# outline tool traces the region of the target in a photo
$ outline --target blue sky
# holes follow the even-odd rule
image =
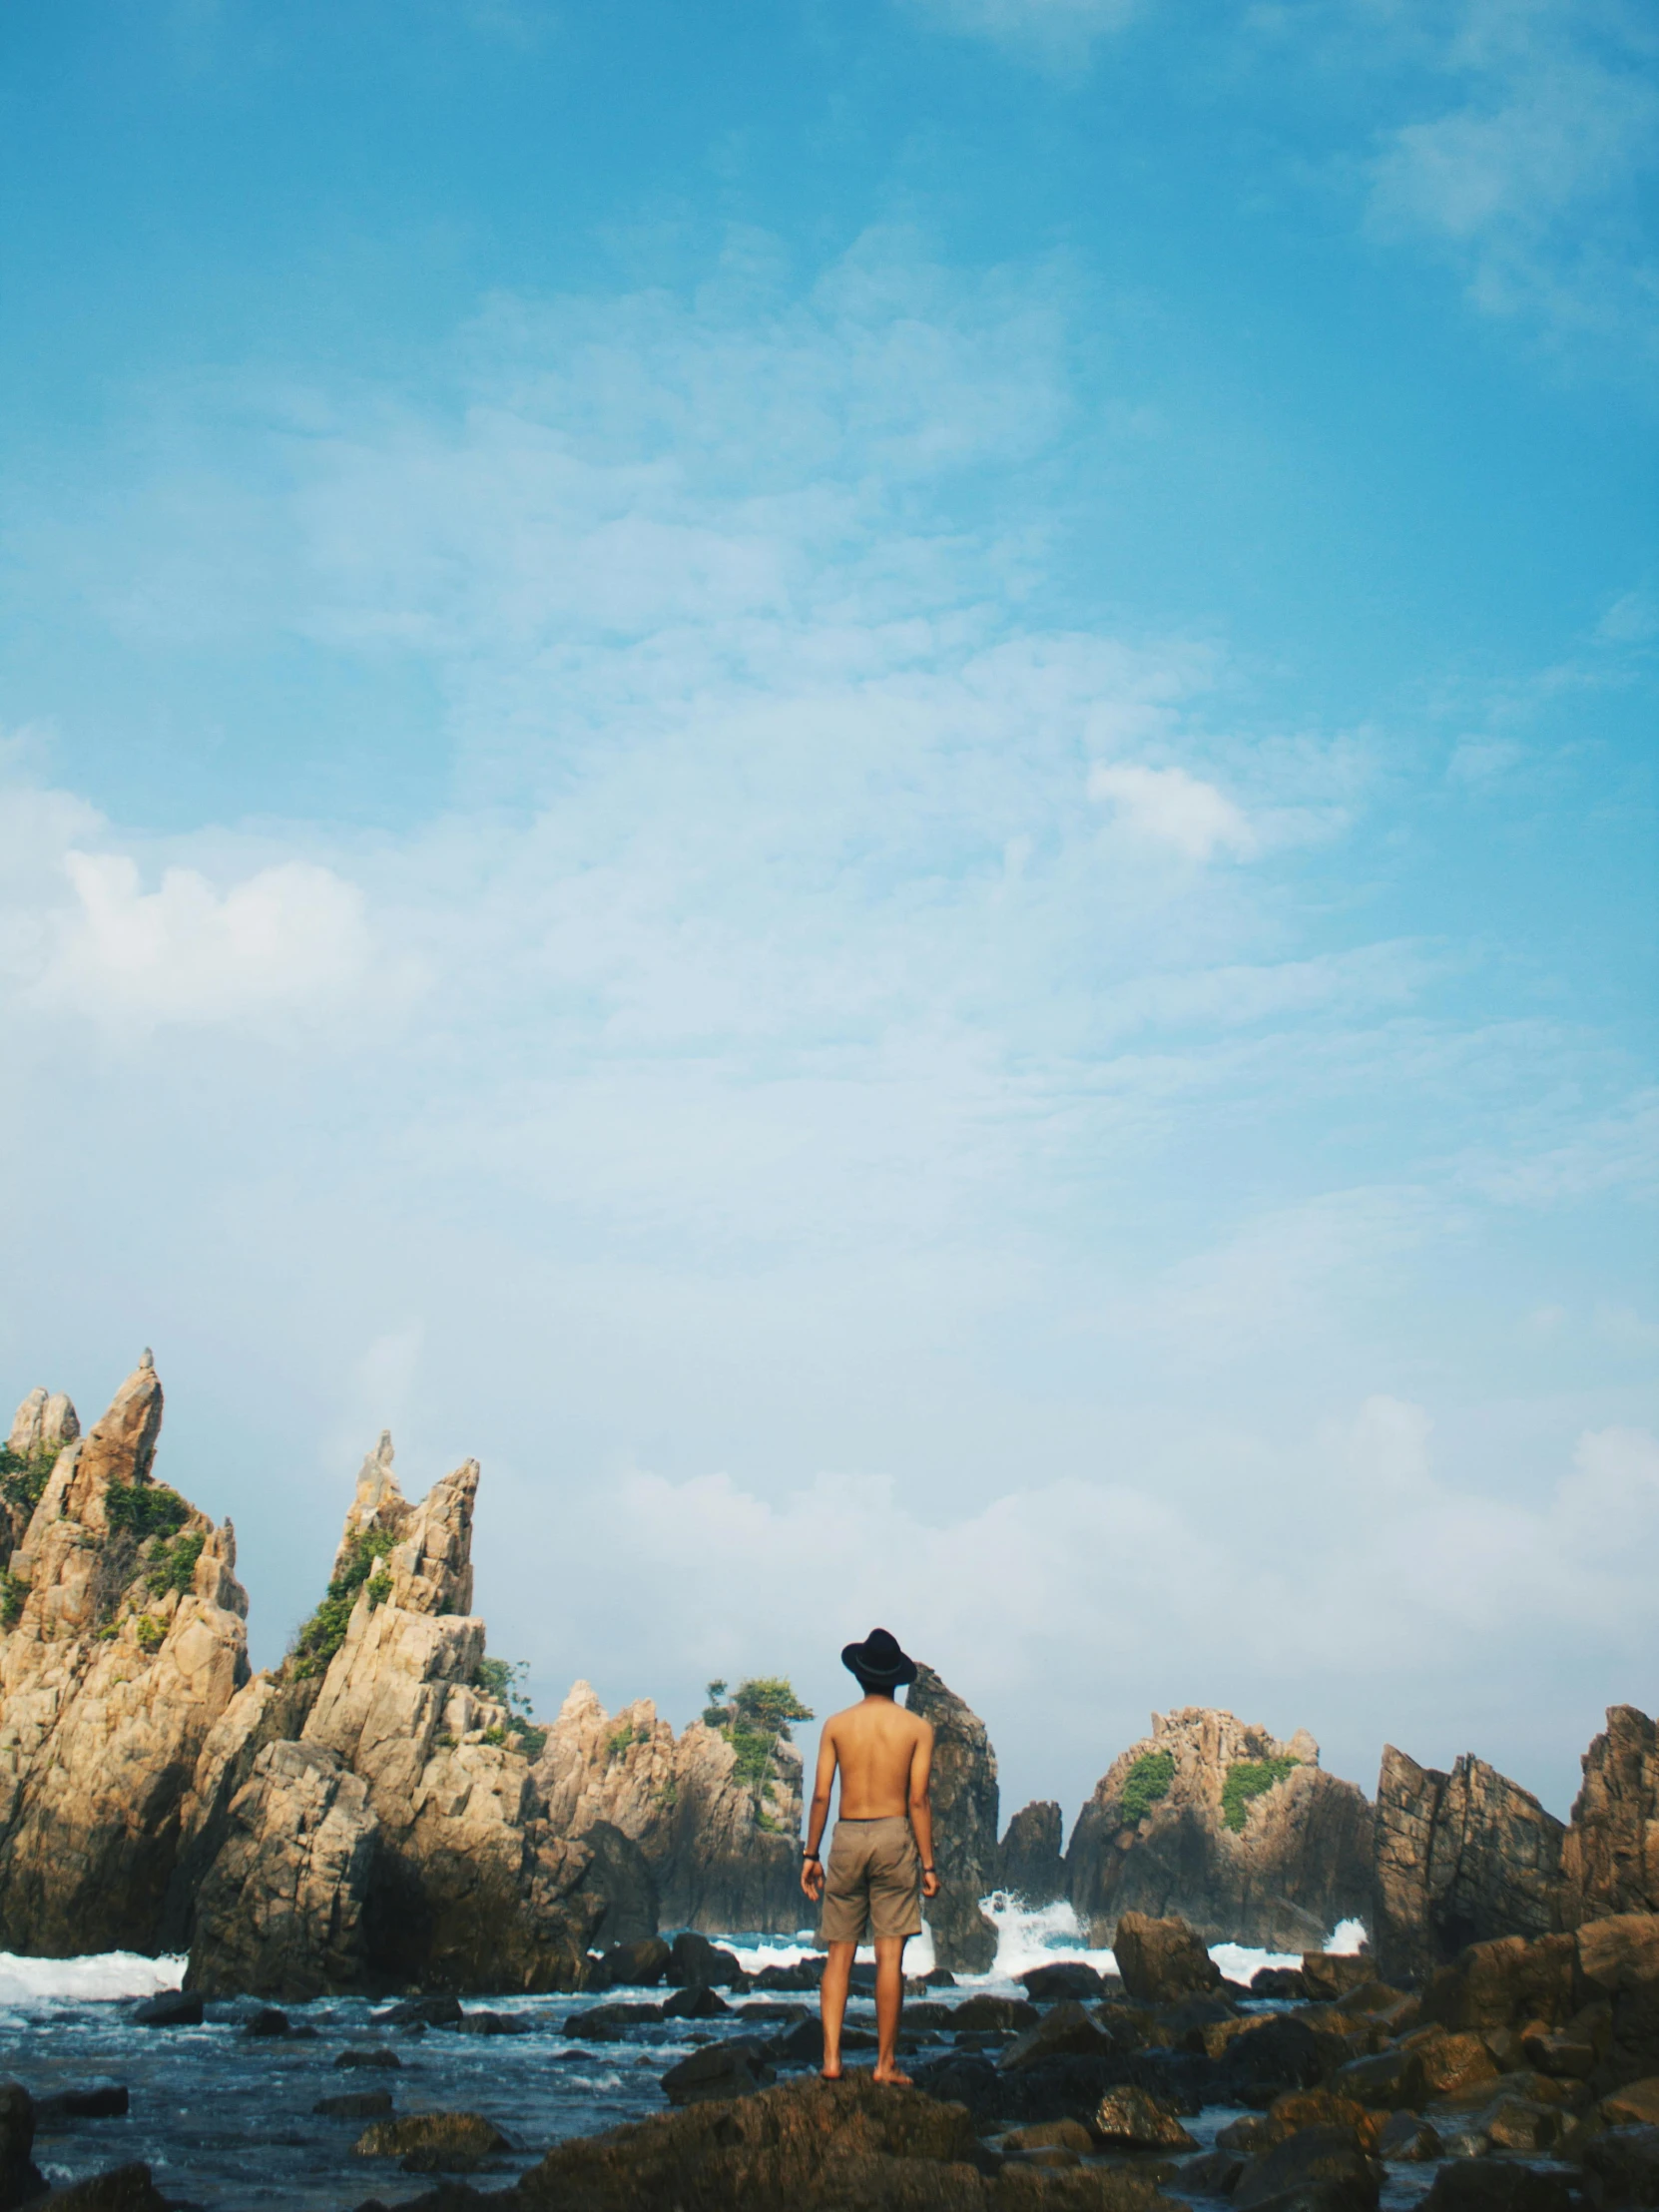
[[[471,1451],[483,1461],[478,1604],[549,1708],[576,1674],[688,1718],[709,1675],[783,1669],[827,1704],[841,1641],[885,1619],[990,1720],[1008,1796],[1080,1799],[1153,1708],[1202,1701],[1323,1740],[1328,1762],[1371,1787],[1384,1738],[1436,1763],[1476,1748],[1564,1810],[1602,1706],[1658,1699],[1654,957],[1656,40],[1644,10],[1595,0],[1311,0],[1228,8],[1127,0],[916,0],[736,6],[59,1],[0,25],[7,301],[0,347],[0,983],[7,1274],[0,1371],[98,1408],[148,1342],[170,1391],[165,1471],[239,1528],[261,1660],[314,1601],[357,1459],[388,1422],[411,1490]]]

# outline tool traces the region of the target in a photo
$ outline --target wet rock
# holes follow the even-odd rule
[[[661,2007],[664,2019],[702,2019],[729,2013],[732,2008],[711,1986],[699,1983],[683,1987]]]
[[[1634,2126],[1638,2127],[1659,2126],[1659,2076],[1630,2084],[1603,2097],[1598,2108],[1603,2118],[1613,2127]]]
[[[372,2046],[364,2048],[348,2048],[338,2053],[332,2062],[335,2069],[365,2068],[385,2070],[399,2070],[402,2062],[396,2052],[384,2046]]]
[[[744,1982],[747,1978],[734,1952],[724,1946],[716,1945],[699,1933],[685,1931],[674,1938],[664,1978],[675,1987],[693,1986],[728,1987]]]
[[[1302,2130],[1278,2144],[1248,2167],[1233,2192],[1232,2201],[1243,2212],[1259,2212],[1259,2208],[1283,2203],[1320,2208],[1320,2212],[1376,2212],[1381,2191],[1373,2163],[1357,2148],[1351,2133],[1345,2129],[1317,2127]]]
[[[1181,2169],[1180,2180],[1183,2191],[1206,2195],[1230,2195],[1235,2188],[1245,2169],[1246,2161],[1242,2155],[1219,2148],[1188,2161]]]
[[[33,2106],[37,2131],[55,2129],[83,2119],[118,2117],[126,2115],[131,2107],[128,2086],[105,2076],[85,2083],[60,2089],[34,2099]]]
[[[1430,2096],[1451,2097],[1498,2078],[1500,2070],[1485,2039],[1473,2030],[1452,2034],[1436,2025],[1408,2036],[1403,2047],[1414,2050],[1422,2068],[1425,2087]]]
[[[1265,1967],[1257,1970],[1250,1983],[1251,1994],[1258,1997],[1300,2001],[1310,1994],[1304,1975],[1296,1968]]]
[[[1199,2148],[1169,2103],[1134,2085],[1123,2085],[1109,2090],[1100,2098],[1088,2122],[1090,2132],[1106,2149],[1192,2151]]]
[[[995,1886],[1018,1898],[1031,1907],[1042,1907],[1068,1896],[1068,1877],[1062,1854],[1062,1813],[1057,1802],[1043,1801],[1029,1804],[1013,1817],[999,1847]]]
[[[357,2121],[371,2120],[390,2115],[394,2109],[394,2100],[391,2092],[383,2089],[339,2094],[323,2097],[310,2107],[314,2115],[342,2120]]]
[[[1307,1997],[1319,2001],[1334,2001],[1371,1980],[1376,1972],[1376,1962],[1369,1952],[1348,1954],[1319,1951],[1304,1951],[1301,1975]]]
[[[132,2024],[158,2028],[201,2025],[204,2019],[204,2000],[200,1993],[186,1990],[161,1992],[136,2004],[129,2015]]]
[[[1112,2048],[1109,2038],[1077,2001],[1068,1999],[1053,2006],[1002,2051],[997,2060],[998,2070],[1010,2072],[1035,2065],[1055,2056],[1077,2054],[1103,2056]]]
[[[570,2038],[608,2040],[633,2027],[664,2019],[664,2006],[651,2002],[616,2002],[569,2013],[561,2031]]]
[[[1557,1935],[1530,1941],[1520,1935],[1474,1942],[1434,1973],[1421,1998],[1421,2019],[1425,2025],[1437,2023],[1453,2031],[1524,2027],[1536,2022],[1549,2027],[1570,2016],[1573,2010],[1574,1940],[1571,1936]]]
[[[169,2212],[170,2202],[155,2185],[149,2165],[135,2161],[76,2182],[33,2200],[30,2212]]]
[[[1005,1998],[983,1993],[978,1993],[965,1999],[954,2009],[953,2022],[958,2030],[984,2030],[1020,2031],[1036,2025],[1041,2017],[1035,2006],[1021,1999]]]
[[[47,2185],[31,2159],[37,2119],[32,2099],[23,2084],[14,2080],[0,2081],[0,2207],[6,2212],[40,2194]]]
[[[1427,2095],[1421,2057],[1414,2051],[1391,2048],[1376,2054],[1352,2060],[1333,2071],[1328,2085],[1333,2094],[1349,2097],[1363,2106],[1389,2111],[1419,2109]]]
[[[672,2105],[678,2106],[754,2095],[775,2078],[772,2064],[763,2044],[749,2037],[710,2044],[673,2067],[662,2078],[662,2086]]]
[[[588,1986],[595,1989],[620,1986],[652,1986],[661,1982],[669,1965],[672,1954],[670,1943],[655,1936],[647,1939],[613,1945],[592,1965]],[[780,1969],[768,1968],[769,1973]]]
[[[1223,1976],[1194,1931],[1179,1917],[1156,1919],[1130,1911],[1119,1918],[1114,1936],[1114,1951],[1125,1988],[1131,1998],[1146,2005],[1164,2003],[1217,1988]]]
[[[1611,2128],[1588,2141],[1582,2150],[1582,2163],[1587,2178],[1607,2212],[1621,2212],[1624,2207],[1659,2207],[1659,2126]]]
[[[1430,2122],[1414,2112],[1400,2112],[1389,2115],[1383,2124],[1376,2146],[1376,2154],[1388,2163],[1422,2163],[1438,2161],[1443,2154],[1440,2137]]]
[[[1659,1727],[1635,1707],[1619,1706],[1608,1709],[1606,1731],[1593,1740],[1583,1759],[1583,1783],[1573,1807],[1562,1856],[1562,1875],[1569,1896],[1571,1920],[1580,1922],[1631,1913],[1659,1913]]]
[[[1545,2074],[1570,2078],[1587,2079],[1595,2069],[1599,2054],[1596,2044],[1590,2037],[1578,2035],[1569,2029],[1559,2033],[1541,2032],[1527,2034],[1522,2041],[1522,2048],[1528,2064]]]
[[[1340,1921],[1370,1913],[1374,1814],[1364,1792],[1320,1769],[1318,1744],[1303,1730],[1284,1742],[1217,1709],[1190,1708],[1153,1718],[1152,1734],[1122,1753],[1097,1786],[1073,1833],[1067,1859],[1073,1907],[1096,1942],[1114,1941],[1113,1928],[1124,1913],[1183,1918],[1206,1942],[1233,1939],[1281,1951],[1315,1945]],[[1224,1794],[1231,1769],[1294,1760],[1265,1792],[1242,1802],[1243,1827],[1233,1827]]]
[[[826,1961],[825,1957],[810,1957],[786,1966],[770,1965],[763,1967],[755,1979],[755,1986],[760,1989],[776,1991],[797,1990],[804,1992],[817,1989],[822,1982]]]
[[[931,1794],[939,1894],[922,1907],[939,1962],[956,1972],[986,1972],[994,1961],[997,1939],[995,1927],[981,1911],[979,1901],[996,1887],[999,1869],[999,1799],[996,1759],[983,1723],[925,1664],[904,1696],[907,1708],[929,1722],[934,1731]]]
[[[527,2034],[533,2032],[533,2022],[516,2015],[481,2009],[464,2013],[459,2024],[461,2033],[488,2036],[513,2036]]]
[[[1025,1970],[1016,1977],[1032,2002],[1040,2004],[1067,1998],[1081,2000],[1098,1999],[1104,1994],[1105,1978],[1085,1960],[1060,1960]]]
[[[1360,2149],[1373,2153],[1382,2130],[1383,2115],[1328,2088],[1288,2092],[1272,2102],[1267,2115],[1269,2125],[1280,2131],[1280,2139],[1312,2126],[1335,2126],[1350,2129]]]
[[[1284,2013],[1263,2021],[1230,2041],[1220,2063],[1222,2093],[1226,2100],[1264,2108],[1286,2090],[1317,2087],[1322,2081],[1327,2069],[1320,2039],[1304,2020]]]
[[[469,2171],[511,2147],[508,2139],[486,2116],[470,2113],[433,2112],[380,2121],[370,2126],[352,2147],[353,2154],[365,2157],[396,2157],[407,2172]]]
[[[1549,2153],[1573,2132],[1573,2121],[1559,2106],[1507,2095],[1496,2100],[1481,2116],[1481,2127],[1494,2150],[1530,2155]]]
[[[463,2009],[458,1998],[444,1993],[404,1999],[386,2009],[370,2015],[372,2024],[398,2027],[419,2024],[434,2028],[459,2028],[463,2017]]]
[[[269,2039],[288,2036],[291,2025],[286,2014],[276,2007],[261,2007],[243,2023],[242,2033],[247,2037]]]
[[[1094,2139],[1087,2128],[1075,2120],[1062,2119],[1011,2130],[1004,2135],[999,2146],[1004,2153],[1032,2153],[1059,2152],[1069,2154],[1068,2162],[1075,2165],[1081,2156],[1090,2155],[1095,2147]]]
[[[1422,2202],[1425,2212],[1567,2212],[1572,2195],[1565,2176],[1506,2161],[1478,2163],[1455,2160],[1441,2167]]]
[[[1421,1767],[1390,1745],[1383,1751],[1376,1818],[1376,1898],[1368,1922],[1384,1978],[1418,1980],[1472,1945],[1500,1936],[1545,1935],[1563,1925],[1562,1853],[1566,1830],[1534,1797],[1470,1754],[1458,1759],[1449,1775]]]

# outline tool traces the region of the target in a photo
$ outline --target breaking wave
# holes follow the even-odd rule
[[[126,1950],[58,1958],[40,1958],[0,1951],[0,2005],[9,2006],[58,2001],[82,2002],[142,1997],[181,1987],[187,1963],[185,1955],[146,1956]]]

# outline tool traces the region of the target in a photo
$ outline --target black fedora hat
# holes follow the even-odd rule
[[[897,1687],[915,1682],[918,1664],[907,1656],[888,1630],[877,1627],[860,1643],[850,1643],[841,1650],[841,1663],[861,1681],[883,1686]]]

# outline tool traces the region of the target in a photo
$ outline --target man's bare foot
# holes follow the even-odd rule
[[[878,2083],[907,2086],[912,2085],[911,2077],[897,2069],[896,2065],[884,2069],[879,2065],[873,2070],[872,2079]]]
[[[827,2081],[836,2081],[843,2077],[840,2066],[836,2064],[832,2069],[828,2066],[821,2069],[821,2078]]]

